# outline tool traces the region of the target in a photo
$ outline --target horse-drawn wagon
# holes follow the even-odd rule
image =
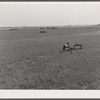
[[[77,50],[79,50],[83,48],[82,44],[76,44],[72,46],[68,45],[63,45],[63,51],[70,51],[73,55],[74,52],[72,51]]]

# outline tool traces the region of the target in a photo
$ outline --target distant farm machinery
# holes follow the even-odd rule
[[[72,55],[74,52],[74,50],[79,50],[83,48],[82,44],[76,44],[72,46],[68,45],[70,46],[66,45],[63,45],[63,51],[67,51],[71,52]]]

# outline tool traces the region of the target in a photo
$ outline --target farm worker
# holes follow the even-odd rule
[[[74,47],[70,45],[69,41],[67,41],[67,46],[66,44],[67,48],[70,48],[71,55],[72,54],[74,53],[73,48]]]
[[[71,50],[70,48],[70,51],[72,55],[74,53],[73,48],[73,46],[70,46]]]
[[[69,41],[67,41],[67,43],[66,47],[69,47],[67,48],[71,47]]]

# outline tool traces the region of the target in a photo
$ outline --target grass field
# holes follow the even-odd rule
[[[49,29],[30,29],[10,30],[0,30],[0,89],[100,89],[100,27],[78,27],[76,28],[69,28]],[[75,43],[79,43],[83,45],[83,49],[81,50],[76,50],[73,55],[69,52],[62,52],[61,53],[63,44],[66,44],[67,41],[71,41],[70,42],[73,46]],[[47,32],[45,33],[38,33],[42,30]]]

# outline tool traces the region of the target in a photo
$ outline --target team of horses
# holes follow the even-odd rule
[[[70,51],[73,55],[74,51],[75,50],[79,50],[83,48],[82,44],[76,44],[72,46],[63,45],[63,51]]]

